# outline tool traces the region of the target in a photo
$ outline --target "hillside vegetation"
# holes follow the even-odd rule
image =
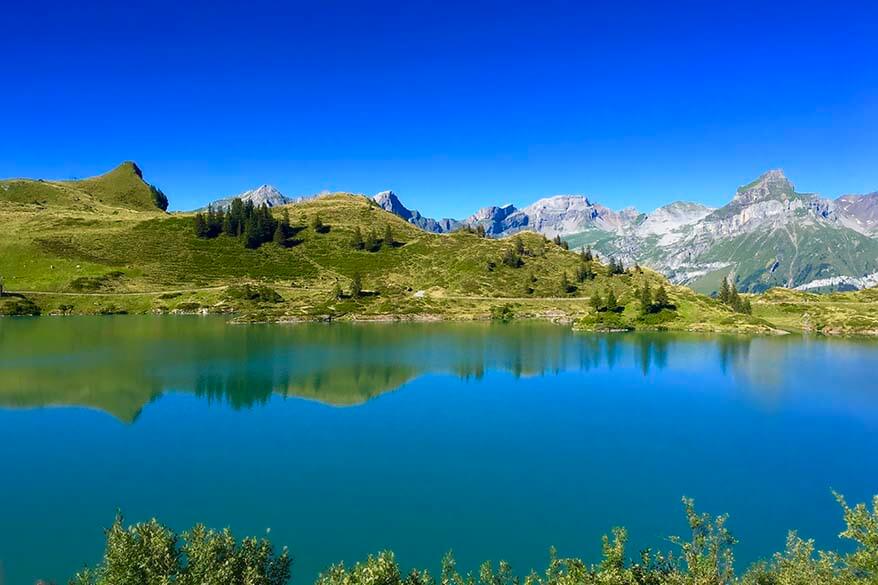
[[[262,237],[249,243],[246,234],[206,233],[193,214],[165,214],[162,193],[145,182],[136,164],[127,162],[104,176],[78,181],[0,181],[0,272],[7,290],[18,294],[15,301],[3,296],[0,314],[29,300],[43,313],[82,314],[173,312],[235,312],[241,320],[354,319],[422,319],[543,318],[571,322],[583,329],[658,328],[715,331],[777,332],[765,302],[756,304],[755,317],[734,312],[726,305],[685,288],[672,286],[659,274],[636,268],[621,271],[529,232],[501,239],[490,239],[465,230],[449,234],[427,233],[360,195],[334,194],[268,210],[274,227],[283,224],[282,234]],[[642,307],[641,290],[663,288],[667,306]]]

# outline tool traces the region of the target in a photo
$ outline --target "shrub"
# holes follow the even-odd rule
[[[283,297],[273,289],[264,285],[257,285],[245,284],[243,285],[231,286],[227,288],[224,295],[227,300],[238,300],[258,302],[278,303],[283,301]]]

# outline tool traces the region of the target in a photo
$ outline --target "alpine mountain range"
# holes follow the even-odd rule
[[[376,204],[424,230],[435,233],[448,233],[467,225],[484,228],[488,237],[505,237],[528,229],[552,238],[558,236],[575,249],[588,247],[604,257],[614,257],[629,265],[640,264],[664,273],[671,281],[707,293],[718,290],[723,278],[730,277],[742,291],[759,292],[778,286],[814,291],[861,289],[878,284],[878,192],[863,195],[847,194],[831,200],[814,193],[800,193],[781,170],[771,170],[738,190],[727,204],[716,209],[696,202],[676,201],[645,214],[632,207],[614,211],[582,195],[557,195],[541,199],[522,209],[509,205],[483,207],[465,219],[429,218],[405,206],[393,191],[384,191],[372,197]],[[287,197],[268,184],[236,196],[244,200],[273,207],[323,195]],[[234,196],[212,202],[213,207],[226,207]]]

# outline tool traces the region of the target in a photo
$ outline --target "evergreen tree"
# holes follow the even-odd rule
[[[573,288],[570,283],[568,277],[567,273],[566,271],[561,274],[560,287],[561,293],[566,295],[572,292]]]
[[[359,226],[355,226],[354,235],[353,235],[351,244],[354,249],[359,250],[363,250],[365,245],[363,237],[362,232]]]
[[[566,240],[562,240],[560,245],[565,251],[569,250],[569,244]]]
[[[668,295],[665,288],[663,284],[659,286],[656,292],[654,301],[656,306],[661,309],[665,308],[669,308],[671,305]]]
[[[232,228],[231,217],[231,213],[228,211],[226,211],[223,216],[223,221],[222,232],[227,235],[232,236],[235,235]]]
[[[606,308],[610,311],[614,311],[619,308],[617,299],[613,288],[609,286],[606,296]]]
[[[336,280],[335,284],[332,291],[332,298],[333,298],[337,300],[341,299],[343,297],[343,293],[340,285],[338,281]]]
[[[369,252],[375,252],[378,248],[378,242],[374,230],[370,229],[366,234],[364,241],[364,249]]]
[[[362,294],[362,282],[360,273],[356,272],[352,277],[351,288],[351,298],[359,298]]]
[[[590,301],[592,308],[596,311],[601,311],[604,307],[603,303],[603,299],[602,299],[599,291],[595,290],[591,296]]]
[[[741,300],[735,285],[736,284],[732,283],[729,293],[729,300],[728,302],[732,309],[737,312],[741,312]]]
[[[594,256],[590,247],[589,245],[583,255],[583,259],[587,262],[590,262],[594,260]]]
[[[476,229],[476,233],[480,238],[484,238],[487,236],[486,231],[483,225],[479,224]]]
[[[504,251],[504,254],[502,258],[502,262],[506,265],[512,268],[516,268],[520,267],[523,263],[521,259],[516,250],[512,248],[509,248]]]
[[[562,245],[562,241],[561,240],[560,235],[556,235],[554,239],[553,238],[553,243],[560,247]]]
[[[513,238],[514,248],[515,252],[520,255],[524,255],[526,250],[525,251],[525,246],[523,241],[520,236],[516,236]]]
[[[640,303],[640,309],[642,314],[647,314],[652,310],[653,304],[652,294],[648,282],[645,282],[642,288],[641,288],[639,297]]]
[[[384,235],[382,241],[382,246],[386,248],[392,248],[394,245],[394,240],[390,224],[385,225]]]
[[[284,208],[282,214],[282,218],[280,223],[285,238],[289,238],[292,234],[292,229],[288,209]]]
[[[730,301],[730,289],[728,280],[725,276],[722,281],[719,293],[719,300],[723,303],[728,304]]]
[[[273,236],[272,241],[276,244],[281,247],[286,247],[286,239],[287,239],[282,226],[282,223],[277,223]]]
[[[259,228],[256,224],[256,218],[252,218],[245,221],[244,232],[243,234],[245,247],[251,249],[255,249],[259,247],[261,243],[259,232]]]
[[[322,233],[325,231],[325,227],[319,214],[313,217],[311,221],[311,226],[314,231],[318,233]]]
[[[240,198],[233,199],[229,208],[229,217],[230,231],[226,232],[231,236],[241,236],[243,232],[245,216],[244,215],[244,204]]]
[[[750,315],[752,314],[752,308],[751,303],[749,299],[746,298],[742,300],[742,305],[741,312]]]
[[[200,238],[205,238],[209,237],[208,233],[209,234],[206,221],[204,214],[200,213],[196,213],[194,221],[194,227],[196,236]]]

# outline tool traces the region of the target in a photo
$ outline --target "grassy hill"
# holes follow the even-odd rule
[[[122,164],[106,174],[81,180],[55,181],[24,179],[0,180],[0,201],[40,209],[60,208],[64,209],[111,213],[121,210],[136,211],[164,211],[167,207],[167,202],[162,197],[157,189],[144,181],[140,170],[135,163],[129,161]]]
[[[773,325],[764,319],[737,314],[714,300],[668,284],[662,276],[647,270],[615,274],[598,262],[584,263],[581,257],[531,232],[496,241],[468,233],[429,234],[381,208],[365,196],[334,194],[272,210],[276,218],[286,210],[293,226],[285,246],[269,242],[256,249],[245,248],[240,238],[223,235],[210,239],[196,237],[193,214],[165,214],[155,204],[155,194],[134,163],[127,163],[100,177],[72,182],[0,181],[0,273],[9,289],[36,303],[44,313],[89,314],[171,312],[237,312],[243,320],[356,319],[402,318],[419,319],[541,318],[577,322],[581,328],[659,328],[724,331],[773,331]],[[666,287],[673,310],[642,316],[637,292],[647,282],[651,288]],[[381,235],[389,227],[395,244],[369,252],[352,246],[356,231]],[[596,312],[589,301],[596,294],[605,298],[611,290],[619,303],[618,311]],[[339,288],[348,294],[356,275],[362,281],[363,296],[333,294]],[[576,276],[584,267],[595,276],[581,281]],[[326,227],[320,231],[311,226],[317,216]]]

